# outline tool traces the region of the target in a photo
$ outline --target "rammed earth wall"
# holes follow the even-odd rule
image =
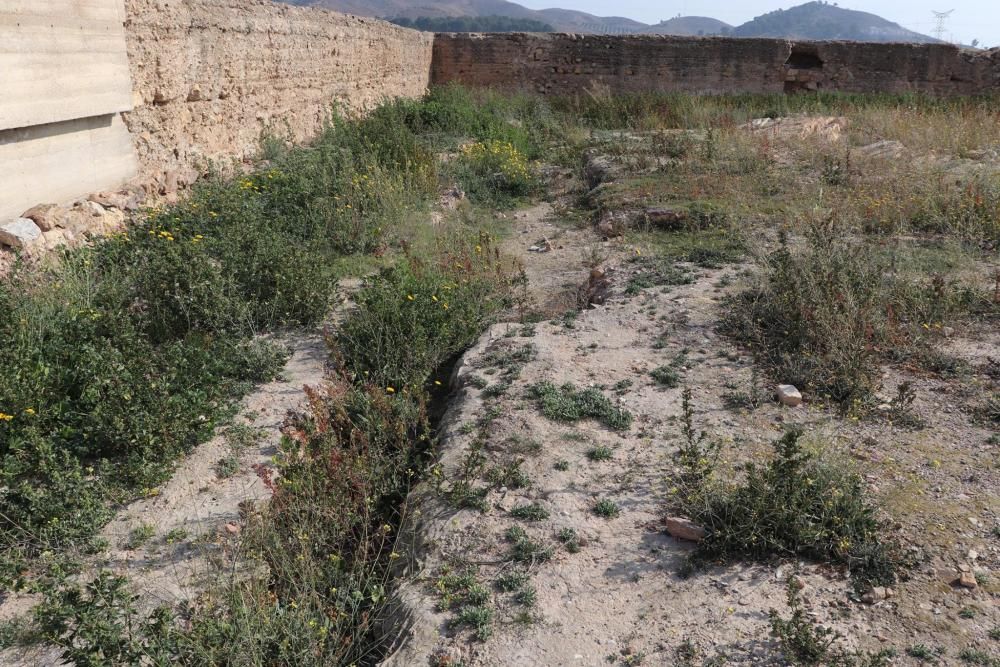
[[[786,40],[649,36],[618,36],[514,33],[510,34],[436,34],[432,82],[526,90],[548,94],[577,94],[587,88],[615,93],[678,91],[697,93],[771,93],[825,90],[848,92],[923,92],[935,95],[969,95],[996,91],[1000,85],[1000,48],[989,51],[968,51],[952,45],[885,44],[838,42],[799,42]]]
[[[368,109],[388,98],[422,96],[429,83],[433,36],[373,19],[258,0],[127,0],[126,38],[134,88],[134,110],[125,115],[143,173],[162,182],[190,179],[190,166],[207,157],[215,160],[244,157],[256,150],[262,131],[269,128],[301,141],[315,134],[335,103],[348,112]]]

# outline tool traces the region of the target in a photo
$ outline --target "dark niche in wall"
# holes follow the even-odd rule
[[[785,93],[815,92],[822,87],[824,62],[820,57],[815,47],[799,45],[794,45],[785,64],[785,71],[786,75],[784,89]]]

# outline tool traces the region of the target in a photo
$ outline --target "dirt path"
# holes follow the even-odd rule
[[[819,406],[787,408],[766,401],[755,410],[732,409],[724,395],[752,391],[752,360],[715,331],[723,297],[739,268],[707,269],[686,265],[693,283],[624,293],[633,265],[622,263],[623,249],[606,246],[611,293],[605,305],[531,327],[503,323],[492,328],[464,358],[456,379],[456,394],[443,426],[439,480],[464,480],[483,487],[492,470],[518,470],[483,496],[480,508],[463,508],[444,484],[427,484],[412,496],[420,517],[412,527],[418,549],[398,598],[408,633],[385,666],[421,665],[678,665],[724,655],[728,664],[783,664],[768,636],[768,611],[775,608],[787,616],[785,577],[799,570],[809,617],[844,634],[846,647],[894,648],[901,653],[893,664],[921,664],[904,652],[915,644],[945,648],[948,664],[958,664],[958,651],[972,643],[991,645],[987,635],[998,623],[996,573],[1000,556],[993,532],[999,514],[994,446],[985,445],[990,433],[940,395],[962,395],[961,389],[928,377],[918,381],[918,409],[927,426],[917,433],[882,423],[852,423]],[[716,567],[685,577],[685,557],[691,546],[668,536],[663,529],[673,457],[680,439],[681,388],[662,388],[650,376],[651,369],[672,364],[692,391],[696,424],[723,442],[727,458],[738,461],[759,458],[791,422],[803,425],[809,441],[859,463],[874,496],[898,518],[906,544],[920,563],[887,599],[870,606],[849,600],[846,576],[821,565],[793,562]],[[586,261],[598,239],[588,230],[564,231],[549,254],[526,251],[541,237],[559,230],[543,207],[520,214],[509,250],[523,258],[536,300],[587,280]],[[526,387],[540,381],[596,388],[636,417],[629,431],[618,433],[589,419],[570,424],[542,417]],[[498,387],[497,360],[529,345],[533,355],[505,391]],[[529,560],[514,555],[510,529],[521,529],[537,548]],[[964,567],[987,582],[973,591],[948,585]],[[502,590],[510,573],[526,573],[533,596]],[[463,615],[473,597],[489,599],[490,621]],[[467,480],[470,453],[485,456],[484,475]],[[604,519],[593,511],[599,500],[611,500],[620,512]],[[972,348],[996,350],[996,336],[987,334]],[[528,505],[540,508],[532,521],[511,513]],[[902,379],[887,371],[886,393]],[[572,530],[579,550],[566,548]]]
[[[280,429],[287,413],[304,407],[303,387],[322,383],[328,354],[320,335],[295,336],[286,341],[292,353],[278,379],[261,386],[242,401],[235,423],[259,433],[258,441],[237,454],[233,452],[224,431],[198,448],[178,464],[175,474],[154,496],[132,504],[105,527],[101,534],[112,546],[106,564],[114,571],[127,574],[140,595],[150,604],[173,604],[191,598],[204,588],[204,577],[216,576],[208,558],[226,537],[235,534],[240,524],[240,504],[266,499],[271,495],[255,472],[254,466],[267,466],[276,452],[281,436]],[[133,532],[151,529],[152,536],[141,546],[129,548]],[[229,475],[220,475],[219,462],[230,458],[233,468]]]

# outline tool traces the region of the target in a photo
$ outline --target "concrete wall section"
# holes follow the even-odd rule
[[[130,109],[132,97],[123,26],[124,13],[123,0],[3,0],[0,9],[0,130],[45,124],[72,119],[115,113]]]
[[[517,33],[513,34],[438,34],[435,39],[432,81],[437,84],[453,82],[554,94],[575,94],[588,87],[602,87],[613,93],[661,92],[724,93],[747,92],[769,93],[805,90],[831,90],[847,92],[922,92],[941,95],[964,95],[996,91],[1000,85],[1000,49],[987,52],[964,51],[952,45],[868,44],[841,42],[796,42],[772,39],[701,38],[661,36],[613,36]]]
[[[130,137],[119,115],[112,114],[25,128],[0,131],[0,161],[5,175],[0,181],[0,221],[20,216],[25,210],[40,203],[73,201],[90,193],[118,188],[136,174],[136,162]]]
[[[135,90],[135,110],[125,116],[133,135],[143,174],[161,185],[183,184],[195,177],[193,166],[206,159],[227,160],[255,153],[265,127],[302,141],[314,135],[335,104],[349,111],[365,110],[388,98],[421,96],[429,84],[433,36],[375,20],[257,0],[127,0],[126,34]]]

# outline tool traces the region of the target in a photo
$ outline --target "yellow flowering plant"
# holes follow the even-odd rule
[[[511,207],[519,200],[529,197],[537,192],[541,185],[536,166],[530,162],[522,152],[510,142],[495,140],[486,140],[469,143],[462,146],[458,158],[455,162],[455,176],[473,201],[500,207]]]

